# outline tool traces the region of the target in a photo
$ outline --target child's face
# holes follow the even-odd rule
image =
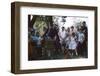
[[[72,36],[75,37],[75,33],[73,33]]]

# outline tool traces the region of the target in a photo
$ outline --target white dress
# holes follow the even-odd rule
[[[75,50],[77,46],[76,40],[74,39],[76,38],[71,36],[70,39],[68,47],[70,47],[67,49]]]

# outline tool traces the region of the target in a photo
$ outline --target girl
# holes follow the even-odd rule
[[[77,40],[76,42],[77,38],[75,35],[75,33],[72,33],[71,37],[70,35],[69,38],[68,42],[69,41],[68,49],[70,53],[71,56],[75,55],[79,55],[77,53],[77,48],[76,50],[77,46]]]

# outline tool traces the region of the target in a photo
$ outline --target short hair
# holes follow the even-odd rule
[[[86,21],[83,21],[83,23],[86,23]]]
[[[63,27],[61,28],[66,28],[64,27]]]
[[[86,21],[84,21],[81,23],[86,25]]]
[[[71,28],[74,28],[74,26],[71,26]]]

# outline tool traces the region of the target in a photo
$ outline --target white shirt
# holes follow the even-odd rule
[[[64,39],[66,36],[66,31],[64,30],[65,31],[60,31],[59,34],[60,39]]]

